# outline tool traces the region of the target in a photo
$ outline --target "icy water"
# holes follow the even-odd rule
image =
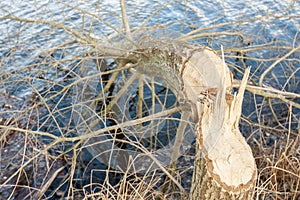
[[[23,109],[23,102],[31,98],[33,93],[38,93],[48,95],[61,90],[63,86],[69,84],[73,80],[66,78],[65,71],[77,64],[71,61],[68,65],[58,65],[56,69],[48,69],[47,63],[42,62],[52,49],[63,43],[78,39],[70,32],[76,32],[85,37],[105,39],[111,34],[122,27],[121,11],[119,0],[115,1],[108,0],[100,1],[78,1],[64,0],[60,1],[46,0],[41,1],[1,0],[0,5],[0,73],[0,112],[9,103],[6,95],[16,96],[17,109]],[[177,37],[203,27],[203,33],[223,31],[225,35],[235,31],[240,31],[247,35],[247,40],[251,41],[254,46],[264,43],[276,43],[283,46],[298,46],[300,42],[299,36],[300,22],[300,1],[276,0],[218,1],[172,1],[136,0],[127,3],[127,14],[131,29],[146,27],[164,26],[163,30],[154,32],[157,36]],[[54,50],[51,56],[57,60],[68,59],[89,49],[87,46],[70,43],[70,49]],[[225,36],[213,41],[207,37],[192,42],[210,46],[218,50],[222,44],[225,48],[236,47],[240,38],[234,37],[228,41]],[[59,135],[61,130],[57,130],[57,126],[66,127],[70,113],[66,111],[65,113],[57,113],[56,118],[59,124],[55,126],[48,125],[45,131]],[[71,97],[65,96],[63,101],[58,97],[48,104],[59,109],[70,106],[72,101]],[[260,52],[259,58],[274,56],[266,49]],[[246,65],[251,65],[253,71],[260,67],[260,62],[250,62]],[[68,30],[53,28],[49,22],[53,25],[62,24],[68,27]],[[276,68],[274,72],[276,76],[285,72],[285,68]],[[287,89],[292,92],[299,91],[297,84]],[[248,23],[235,24],[231,25],[230,22],[241,21],[249,20]],[[278,77],[278,85],[284,84],[285,79]],[[28,19],[30,23],[19,22],[21,17],[23,21]],[[205,30],[205,27],[216,26],[216,28]],[[0,118],[9,116],[2,112]],[[229,23],[225,26],[217,26],[217,24]],[[41,124],[46,120],[41,117]],[[52,80],[57,84],[52,86]],[[17,20],[11,20],[6,18],[13,18]],[[249,41],[243,41],[246,45]],[[40,23],[34,22],[36,19]],[[255,18],[258,20],[250,20]]]

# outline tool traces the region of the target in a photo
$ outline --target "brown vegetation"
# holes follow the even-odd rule
[[[187,131],[195,131],[195,125],[192,119],[185,117],[180,99],[175,101],[172,89],[175,85],[148,76],[145,69],[136,73],[137,61],[129,55],[133,49],[141,51],[145,46],[141,38],[154,37],[158,32],[161,37],[155,39],[152,47],[169,47],[170,41],[168,36],[173,36],[172,43],[194,43],[211,47],[221,56],[220,47],[223,43],[226,62],[233,74],[233,88],[239,88],[241,79],[247,67],[252,65],[243,102],[243,113],[240,120],[240,130],[251,147],[258,170],[253,199],[300,199],[300,114],[300,70],[300,60],[299,31],[286,38],[266,38],[262,33],[266,24],[282,21],[288,24],[299,18],[299,13],[293,13],[295,1],[288,9],[266,13],[262,16],[222,23],[200,28],[196,28],[184,23],[180,27],[189,28],[189,32],[179,35],[171,31],[173,25],[179,22],[170,21],[166,24],[150,24],[149,20],[168,5],[161,5],[140,27],[133,27],[128,21],[128,14],[125,9],[125,5],[122,0],[121,19],[124,30],[107,22],[92,12],[62,2],[56,3],[67,9],[71,9],[81,16],[82,27],[73,27],[67,15],[63,20],[39,17],[23,18],[1,7],[0,17],[3,45],[0,63],[0,196],[6,199],[43,199],[47,198],[96,199],[182,199],[187,197],[190,190],[196,143],[188,142],[190,151],[181,151],[175,148],[174,155],[162,148],[175,139],[175,133],[183,123],[187,125]],[[113,161],[118,160],[117,153],[93,151],[101,145],[111,145],[112,142],[120,149],[130,149],[142,153],[146,168],[138,169],[129,155],[118,169]],[[95,37],[94,29],[100,24],[111,30],[109,36]],[[257,35],[249,34],[248,28],[251,23],[261,25]],[[156,154],[161,149],[170,157],[171,161],[157,159]],[[105,157],[110,165],[104,166],[98,162]],[[136,133],[148,133],[146,139]],[[188,140],[189,135],[185,135],[181,142]],[[162,130],[159,136],[154,134],[158,129]],[[185,9],[194,12],[187,4]],[[41,32],[31,32],[35,28]]]

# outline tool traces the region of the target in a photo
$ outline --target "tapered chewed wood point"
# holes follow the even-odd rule
[[[211,187],[217,187],[213,190],[217,193],[224,193],[224,195],[231,195],[230,199],[240,199],[238,198],[248,199],[244,195],[254,187],[257,171],[254,157],[250,148],[245,139],[240,132],[238,125],[241,114],[243,97],[250,71],[250,69],[246,69],[238,94],[231,97],[232,80],[232,76],[228,68],[216,54],[211,49],[204,49],[204,52],[195,53],[189,59],[182,73],[185,86],[185,93],[188,99],[197,104],[198,124],[197,137],[202,158],[196,158],[193,184],[192,188],[191,199],[203,198],[205,193],[204,188],[208,185]],[[213,183],[207,183],[204,178],[207,175]],[[195,87],[190,87],[194,85],[201,85],[202,89]],[[214,92],[212,92],[212,88],[216,88]],[[202,187],[195,186],[200,184]],[[202,174],[201,178],[198,174]],[[200,162],[201,159],[205,161]]]

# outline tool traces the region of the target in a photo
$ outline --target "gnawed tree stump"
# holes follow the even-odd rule
[[[208,48],[184,43],[166,41],[165,43],[155,41],[151,38],[143,38],[135,44],[134,50],[130,50],[125,54],[116,50],[104,49],[102,55],[110,57],[117,56],[121,67],[129,63],[134,64],[137,73],[158,77],[168,84],[176,95],[184,112],[189,112],[191,117],[197,123],[196,136],[198,145],[193,178],[192,186],[190,194],[190,199],[250,199],[256,178],[256,164],[250,148],[239,131],[238,124],[241,113],[242,102],[249,71],[247,69],[238,94],[233,96],[231,95],[232,85],[232,74],[222,59],[212,50]],[[96,154],[95,152],[102,152],[101,148],[94,146],[89,152]],[[174,158],[179,157],[175,154]],[[95,142],[91,139],[91,143]]]
[[[219,79],[214,79],[220,86],[208,88],[204,95],[200,95],[201,98],[197,100],[197,111],[199,118],[197,132],[198,144],[201,150],[201,155],[198,151],[195,161],[195,166],[193,178],[193,183],[190,195],[190,199],[251,199],[251,191],[256,179],[256,165],[250,148],[239,131],[238,124],[241,112],[243,96],[249,74],[249,69],[247,69],[245,74],[238,94],[232,97],[230,94],[232,84],[231,79],[231,75],[224,63],[217,57],[213,56],[212,52],[206,52],[212,56],[205,56],[204,58],[199,55],[187,66],[193,68],[193,75],[197,77],[195,66],[205,66],[215,68],[215,72],[219,75]],[[193,78],[186,77],[182,79],[188,82]],[[193,82],[197,82],[196,78]]]
[[[157,49],[148,52],[149,60],[142,59],[144,72],[158,76],[174,87],[180,98],[191,106],[192,115],[198,126],[196,133],[199,147],[195,161],[195,167],[191,192],[190,199],[251,199],[251,190],[255,184],[256,176],[256,164],[251,149],[240,132],[238,125],[241,112],[243,96],[249,74],[249,69],[247,69],[238,94],[233,96],[231,95],[232,83],[232,75],[225,63],[211,49],[203,47],[195,47],[187,46],[179,50],[177,45],[169,49],[169,56],[167,56],[165,51],[161,51]],[[160,59],[164,61],[171,61],[167,65],[163,67],[158,63]],[[170,78],[165,78],[167,73]]]

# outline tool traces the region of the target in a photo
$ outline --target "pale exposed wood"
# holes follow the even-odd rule
[[[239,131],[238,124],[241,113],[242,102],[247,80],[249,73],[249,68],[246,72],[238,94],[232,97],[230,93],[232,85],[232,79],[231,74],[227,67],[223,65],[222,60],[212,51],[208,49],[206,49],[192,53],[182,71],[182,78],[184,85],[184,92],[187,99],[196,105],[198,117],[198,129],[197,136],[202,154],[197,155],[204,158],[196,158],[194,181],[200,181],[193,183],[195,195],[200,192],[195,189],[195,185],[208,184],[212,186],[216,184],[225,192],[221,195],[237,193],[240,194],[251,189],[255,183],[256,175],[256,165],[250,148]],[[208,183],[203,180],[195,178],[205,169],[208,173],[204,176],[208,175],[214,183]],[[205,166],[196,166],[202,163],[198,160],[205,160]],[[203,96],[203,91],[206,91],[206,96]],[[190,197],[194,199],[193,192]]]

